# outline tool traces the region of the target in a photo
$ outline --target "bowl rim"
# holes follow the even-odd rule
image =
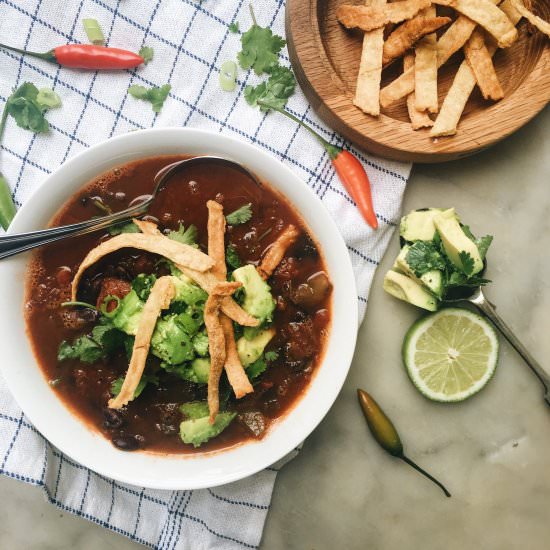
[[[153,128],[123,134],[97,144],[75,155],[47,177],[19,210],[7,233],[32,230],[49,220],[67,199],[84,184],[107,169],[136,158],[159,155],[158,148],[163,145],[181,153],[198,154],[212,154],[226,151],[225,156],[242,162],[286,196],[320,245],[334,286],[330,334],[325,345],[324,356],[307,388],[288,414],[279,419],[262,440],[232,447],[226,450],[196,455],[163,455],[145,452],[129,453],[118,450],[99,432],[91,430],[61,399],[48,384],[32,350],[23,313],[24,284],[20,283],[31,254],[27,253],[3,261],[0,271],[0,286],[15,289],[6,296],[13,305],[19,300],[20,321],[0,320],[0,344],[8,350],[6,359],[0,362],[0,371],[11,393],[30,421],[42,435],[68,457],[101,475],[125,483],[155,489],[188,490],[218,486],[253,475],[278,461],[298,446],[317,426],[332,406],[342,387],[350,367],[355,347],[358,327],[358,314],[349,315],[349,311],[359,311],[355,279],[347,248],[334,222],[315,193],[289,168],[270,154],[238,138],[204,130],[185,128]],[[151,472],[159,466],[167,472],[167,478]],[[22,333],[26,346],[14,346]],[[273,177],[263,177],[262,172],[269,172]],[[185,473],[175,475],[180,469]]]

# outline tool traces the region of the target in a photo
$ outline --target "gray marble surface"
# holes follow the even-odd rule
[[[346,385],[330,413],[307,441],[301,454],[280,473],[262,544],[263,550],[324,549],[464,549],[469,548],[543,550],[550,545],[550,410],[544,407],[540,385],[505,341],[495,377],[483,392],[461,405],[438,405],[425,400],[410,383],[401,364],[400,347],[403,335],[419,311],[385,295],[381,289],[382,274],[391,265],[398,248],[396,237],[378,272],[371,293],[366,321],[361,327],[356,355]],[[489,276],[494,282],[486,294],[536,357],[550,369],[550,339],[547,334],[550,318],[550,258],[547,250],[550,233],[550,111],[548,107],[539,117],[514,136],[476,157],[441,165],[415,167],[405,198],[404,210],[426,206],[455,206],[476,232],[496,235],[490,254]],[[140,546],[85,521],[63,513],[45,502],[39,490],[0,476],[0,547],[19,549],[127,549]],[[450,499],[402,463],[384,454],[371,439],[356,402],[355,388],[366,387],[384,407],[400,431],[408,454],[446,483],[454,496]]]

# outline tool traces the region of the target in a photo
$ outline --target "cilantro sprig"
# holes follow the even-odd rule
[[[167,237],[175,241],[195,247],[198,247],[197,239],[198,237],[198,231],[196,225],[189,225],[186,229],[181,222],[177,231],[172,230],[168,232]]]
[[[258,26],[252,6],[250,6],[250,10],[253,21],[253,25],[242,35],[241,40],[242,49],[237,56],[240,66],[246,70],[252,68],[257,75],[271,72],[278,64],[279,53],[285,45],[286,41],[278,35],[274,35],[271,29]]]
[[[242,206],[236,210],[232,212],[226,216],[226,220],[228,224],[233,226],[243,224],[247,222],[251,219],[252,215],[252,209],[251,202]]]
[[[152,106],[152,110],[157,114],[161,111],[165,101],[169,94],[171,89],[171,84],[165,84],[164,86],[148,88],[140,85],[133,85],[129,87],[128,92],[132,97],[149,102]]]
[[[247,102],[252,106],[260,106],[260,109],[265,112],[276,107],[283,109],[288,99],[295,91],[296,81],[292,72],[289,68],[281,66],[275,66],[272,70],[268,80],[263,82],[255,87],[250,85],[247,86],[244,91],[244,96]]]

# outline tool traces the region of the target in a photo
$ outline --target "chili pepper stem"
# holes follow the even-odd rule
[[[331,144],[308,125],[284,109],[258,99],[257,103],[262,106],[268,107],[282,114],[300,125],[305,129],[320,142],[327,152],[333,161],[343,150],[339,147]]]
[[[403,454],[397,458],[399,458],[409,465],[414,469],[423,475],[437,485],[444,493],[447,497],[451,497],[451,495],[444,485],[431,475],[420,467],[406,456]]]
[[[52,50],[47,52],[43,53],[29,51],[10,46],[4,44],[0,44],[0,47],[25,55],[27,55],[51,62],[55,62],[55,56]]]

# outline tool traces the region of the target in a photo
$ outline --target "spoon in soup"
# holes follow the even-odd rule
[[[192,166],[208,163],[231,168],[246,175],[255,185],[261,188],[261,183],[253,173],[242,165],[234,161],[220,157],[210,156],[198,156],[176,162],[165,167],[158,172],[154,179],[154,188],[152,194],[145,196],[144,200],[119,212],[78,223],[18,234],[10,234],[0,237],[0,260],[32,249],[44,245],[59,241],[68,238],[87,234],[127,222],[133,218],[145,215],[158,194],[173,176]]]

